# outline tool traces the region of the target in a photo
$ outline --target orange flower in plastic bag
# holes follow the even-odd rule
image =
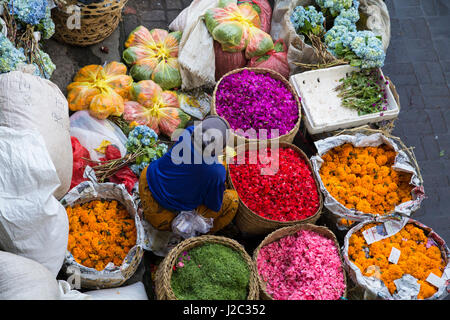
[[[70,110],[75,111],[84,110],[88,110],[91,115],[99,119],[105,119],[111,115],[118,116],[122,115],[124,108],[124,100],[129,99],[129,92],[133,81],[131,77],[126,75],[127,69],[124,64],[117,62],[111,62],[104,67],[97,65],[88,65],[79,70],[75,76],[73,81],[67,88],[68,93],[67,98]]]
[[[163,91],[159,85],[150,80],[144,80],[132,85],[131,94],[133,101],[129,101],[125,103],[124,119],[129,122],[135,122],[141,125],[146,125],[155,131],[157,134],[162,133],[170,137],[176,129],[182,127],[189,121],[190,117],[179,108],[179,101],[176,93],[171,91]]]
[[[260,56],[273,49],[274,47],[273,41],[269,34],[261,30],[261,22],[258,13],[250,3],[243,3],[238,5],[238,0],[221,0],[217,8],[207,10],[204,16],[206,25],[208,30],[214,39],[222,45],[223,51],[232,52],[237,52],[245,50],[246,59],[249,59],[255,56]]]
[[[172,89],[181,86],[181,75],[179,69],[178,60],[179,42],[181,38],[181,32],[178,31],[170,33],[162,29],[154,29],[150,31],[142,25],[131,32],[125,44],[126,49],[123,54],[123,58],[126,63],[131,66],[130,73],[136,81],[147,80],[153,80],[164,89]]]

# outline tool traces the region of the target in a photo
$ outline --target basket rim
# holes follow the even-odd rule
[[[277,76],[274,79],[282,81],[286,87],[292,94],[296,102],[298,109],[298,119],[296,123],[292,129],[288,132],[275,138],[265,139],[252,139],[246,138],[237,134],[233,128],[230,133],[240,139],[244,139],[245,142],[268,141],[278,140],[284,137],[286,137],[294,133],[300,126],[302,118],[302,108],[300,100],[298,95],[296,91],[289,81],[285,77],[279,73],[271,69],[266,68],[250,67],[241,68],[235,69],[229,72],[222,76],[216,84],[212,95],[211,106],[211,114],[221,116],[217,113],[216,106],[216,97],[219,86],[224,79],[230,75],[238,73],[247,70],[252,71],[259,74],[269,73],[273,76]]]
[[[265,218],[257,214],[246,205],[241,199],[238,192],[239,202],[246,209],[254,215],[256,219],[262,222],[270,224],[274,224],[284,226],[289,226],[293,224],[300,223],[304,224],[319,217],[323,208],[323,195],[320,189],[320,185],[317,178],[314,174],[313,168],[311,163],[309,159],[305,153],[300,148],[293,144],[286,142],[279,142],[279,148],[290,148],[297,152],[300,156],[304,158],[305,162],[306,162],[315,182],[316,187],[319,197],[319,206],[316,212],[311,216],[301,220],[283,221],[273,220]],[[232,188],[237,192],[230,174],[230,169],[227,161],[227,167],[228,179]],[[245,151],[247,151],[249,146],[257,143],[255,142],[248,142],[245,144],[246,148]],[[237,146],[235,150],[236,153]]]
[[[307,223],[303,224],[297,224],[290,226],[284,227],[276,230],[267,235],[260,243],[253,253],[252,258],[257,270],[257,275],[260,289],[265,296],[271,300],[274,300],[272,296],[267,292],[266,287],[266,283],[259,274],[259,270],[257,264],[257,259],[259,255],[260,250],[265,246],[271,243],[278,241],[286,236],[294,234],[301,230],[309,230],[319,234],[329,239],[333,240],[339,255],[341,263],[341,271],[342,269],[345,284],[345,288],[344,292],[342,296],[346,298],[347,294],[348,284],[348,278],[346,272],[345,265],[345,261],[343,257],[339,243],[333,231],[326,227]]]
[[[233,239],[225,237],[212,235],[203,235],[201,236],[185,239],[172,249],[160,264],[159,277],[154,281],[159,281],[161,286],[159,291],[156,287],[156,292],[158,299],[167,298],[170,300],[178,300],[173,291],[171,285],[171,279],[173,272],[173,268],[177,260],[176,260],[183,251],[209,243],[215,243],[227,246],[239,252],[241,256],[246,263],[249,269],[250,276],[249,279],[247,300],[257,300],[259,296],[259,286],[256,272],[257,272],[256,268],[251,257],[240,243]],[[166,297],[161,297],[159,293],[163,293]]]

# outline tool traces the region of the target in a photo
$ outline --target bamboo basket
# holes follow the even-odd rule
[[[173,270],[178,258],[183,252],[207,243],[214,243],[224,245],[238,251],[249,267],[250,276],[247,300],[258,300],[259,296],[259,291],[256,267],[252,260],[243,247],[236,241],[232,239],[224,237],[208,235],[195,237],[184,240],[171,250],[158,267],[155,278],[155,288],[157,300],[177,300],[177,299],[171,287],[171,278]]]
[[[287,236],[292,235],[301,230],[307,230],[312,231],[321,235],[329,239],[333,240],[338,250],[341,262],[341,266],[344,277],[344,281],[346,285],[346,288],[343,295],[343,299],[347,297],[347,278],[344,266],[344,264],[338,241],[337,240],[333,232],[327,228],[323,226],[311,225],[313,224],[299,224],[279,229],[273,232],[266,237],[255,250],[253,254],[253,261],[256,267],[257,265],[257,258],[262,247],[263,247],[282,238]],[[260,286],[260,296],[262,300],[274,300],[271,295],[267,292],[266,287],[266,283],[259,274],[259,272],[257,269],[259,288]]]
[[[313,176],[319,197],[319,207],[316,213],[312,216],[302,220],[288,221],[279,221],[267,219],[256,214],[244,204],[239,196],[239,205],[235,220],[238,228],[243,232],[256,235],[267,234],[279,228],[300,224],[304,224],[308,223],[313,224],[318,220],[321,214],[323,206],[323,196],[320,190],[319,183],[313,172],[313,169],[309,159],[301,149],[292,144],[284,142],[279,142],[279,148],[291,148],[301,155],[305,160]],[[249,150],[250,146],[255,146],[257,142],[255,142],[245,144],[245,151],[241,146],[235,149],[236,153],[242,150],[242,152]],[[236,190],[230,175],[229,170],[228,162],[227,160],[228,184],[232,189]],[[271,141],[267,143],[268,149],[271,145]]]
[[[85,5],[73,0],[55,0],[57,7],[52,12],[52,17],[55,24],[55,33],[54,37],[61,42],[76,46],[89,46],[100,42],[107,38],[114,32],[122,18],[122,9],[129,0],[106,0],[100,3],[94,3]],[[77,5],[80,9],[81,16],[80,21],[81,25],[81,29],[70,29],[67,25],[69,20],[74,13],[69,8],[73,5]]]
[[[212,99],[211,108],[211,115],[218,115],[216,109],[216,97],[218,88],[223,79],[230,75],[246,70],[252,71],[258,74],[270,73],[271,77],[282,82],[288,89],[291,92],[295,99],[299,110],[298,115],[299,115],[298,120],[295,126],[287,133],[278,137],[265,140],[269,142],[271,141],[278,140],[282,142],[292,143],[299,129],[301,120],[302,111],[300,101],[295,90],[290,83],[282,75],[277,72],[270,69],[260,68],[239,68],[231,71],[224,75],[217,83],[214,90]],[[241,144],[260,141],[260,139],[249,139],[238,135],[233,132],[230,132],[230,141],[234,142],[233,147]]]

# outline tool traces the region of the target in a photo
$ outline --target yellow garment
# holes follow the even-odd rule
[[[139,182],[139,191],[142,207],[144,211],[144,218],[155,228],[162,231],[171,231],[171,224],[176,215],[175,213],[159,205],[152,195],[148,187],[147,178],[146,180],[147,166],[141,174]],[[199,206],[196,210],[199,214],[206,218],[213,218],[214,220],[213,227],[209,233],[217,232],[229,224],[233,219],[237,212],[239,201],[237,191],[230,189],[225,190],[221,209],[217,213],[203,205]]]

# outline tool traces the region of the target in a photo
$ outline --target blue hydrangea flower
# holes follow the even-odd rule
[[[0,32],[0,73],[5,73],[13,71],[17,69],[18,65],[22,63],[26,63],[26,58],[23,52],[23,49],[17,49],[11,41]]]
[[[55,32],[55,25],[52,19],[51,18],[51,11],[50,7],[47,7],[45,16],[40,22],[37,27],[37,31],[38,29],[42,34],[42,38],[45,39],[49,39],[52,37]]]
[[[302,33],[307,35],[311,32],[316,35],[319,35],[324,29],[323,25],[325,20],[324,16],[323,16],[322,12],[319,12],[312,6],[305,7],[301,6],[297,6],[293,11],[291,17],[291,21],[297,33]]]
[[[8,0],[8,7],[11,14],[15,15],[18,20],[24,23],[32,25],[38,25],[40,21],[46,17],[46,12],[48,5],[48,0]]]
[[[316,0],[316,4],[324,11],[329,10],[329,11],[333,17],[336,17],[342,10],[347,9],[348,9],[354,5],[354,0]],[[359,7],[359,2],[358,5]]]
[[[383,67],[385,58],[385,53],[383,49],[383,45],[381,40],[374,35],[372,31],[358,31],[353,35],[353,39],[350,45],[352,50],[362,61],[361,68],[366,68]]]
[[[56,68],[55,64],[52,61],[49,55],[40,49],[39,48],[36,52],[36,56],[38,60],[34,60],[33,63],[36,67],[36,71],[35,75],[39,76],[46,79],[50,79],[53,73]]]

